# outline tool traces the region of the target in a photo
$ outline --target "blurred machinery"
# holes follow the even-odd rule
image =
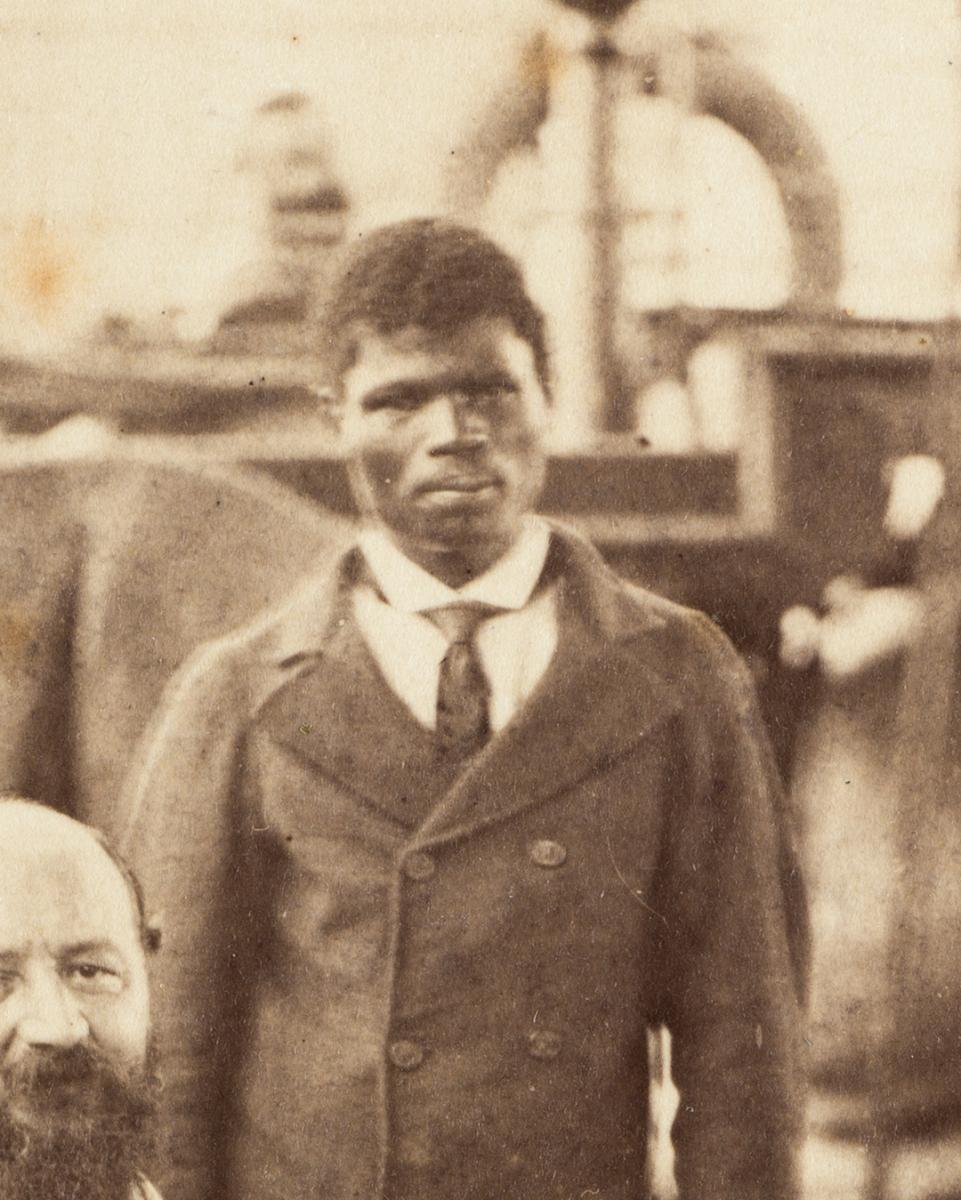
[[[687,358],[710,333],[710,311],[696,308],[699,291],[690,252],[690,136],[697,119],[713,118],[750,148],[773,181],[791,245],[782,295],[762,297],[761,307],[802,316],[831,313],[841,273],[839,196],[820,144],[802,114],[763,77],[724,46],[655,15],[648,21],[646,5],[577,3],[567,6],[588,12],[590,21],[539,34],[529,43],[503,86],[473,123],[465,143],[451,159],[449,182],[452,207],[483,222],[499,178],[517,159],[526,159],[524,229],[493,228],[509,238],[524,261],[553,327],[558,419],[565,445],[584,446],[611,432],[638,432],[660,446],[650,435],[670,428],[668,448],[704,446],[690,426],[725,398],[713,395],[706,405],[687,386]],[[750,291],[751,259],[746,254],[747,290],[735,278],[722,303],[728,308],[759,303]],[[709,378],[702,365],[697,377],[701,390]]]

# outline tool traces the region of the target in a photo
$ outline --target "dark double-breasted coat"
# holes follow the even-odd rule
[[[792,1152],[798,1127],[797,883],[770,758],[743,667],[723,637],[705,618],[624,584],[579,538],[555,530],[550,556],[558,575],[559,650],[535,694],[464,770],[443,766],[432,741],[383,682],[354,622],[348,597],[357,551],[305,585],[284,608],[201,650],[172,684],[135,768],[129,850],[164,929],[154,996],[167,1074],[166,1115],[175,1161],[162,1186],[172,1200],[372,1200],[635,1199],[644,1196],[648,1085],[646,1029],[663,1021],[673,1033],[674,1075],[682,1097],[674,1136],[682,1197],[716,1200],[785,1200],[793,1194]]]

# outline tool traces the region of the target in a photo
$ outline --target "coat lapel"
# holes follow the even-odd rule
[[[543,680],[513,721],[460,772],[443,766],[430,731],[423,729],[384,681],[357,626],[348,597],[358,572],[359,551],[348,552],[334,576],[308,582],[292,604],[280,636],[277,664],[285,674],[255,718],[270,736],[413,832],[419,844],[452,840],[541,802],[616,760],[680,706],[677,688],[665,674],[652,635],[665,624],[654,597],[634,595],[586,542],[563,531],[555,531],[552,554],[558,581],[558,651]]]
[[[612,763],[680,707],[679,690],[665,674],[652,635],[665,626],[655,598],[633,595],[593,549],[571,535],[555,532],[555,544],[563,557],[558,569],[558,651],[544,679],[514,720],[480,753],[428,817],[417,840],[434,843],[457,838],[541,802]]]
[[[350,553],[340,567],[340,579],[319,611],[311,613],[312,633],[294,620],[288,636],[283,639],[280,665],[289,675],[260,708],[256,723],[274,739],[376,807],[399,824],[416,828],[432,800],[447,782],[438,764],[433,733],[421,727],[384,681],[357,626],[349,596],[357,565]],[[318,586],[305,590],[317,605]]]

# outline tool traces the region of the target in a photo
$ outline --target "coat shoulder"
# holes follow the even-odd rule
[[[683,709],[712,724],[717,720],[747,721],[756,729],[760,729],[755,683],[749,668],[724,631],[703,612],[685,606],[625,581],[623,586],[629,602],[649,629],[645,642],[645,652],[657,672],[670,681]]]
[[[655,627],[655,633],[685,666],[711,671],[720,668],[739,677],[747,677],[746,665],[725,632],[705,613],[666,598],[628,581],[622,581],[626,595],[639,614]]]
[[[327,569],[307,576],[283,601],[271,606],[244,624],[197,647],[178,671],[168,688],[168,703],[177,704],[178,696],[207,697],[210,701],[230,704],[236,715],[253,712],[309,653],[320,646],[323,634],[333,617],[333,571]]]
[[[619,575],[591,544],[573,530],[554,524],[557,542],[565,554],[566,567],[581,584],[579,594],[587,597],[586,610],[617,638],[642,634],[653,666],[663,662],[666,674],[674,676],[700,670],[709,673],[718,669],[740,676],[747,672],[737,652],[721,629],[704,613],[671,600]]]

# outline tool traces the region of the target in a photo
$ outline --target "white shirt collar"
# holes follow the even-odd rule
[[[549,547],[550,529],[541,518],[529,514],[525,519],[520,535],[507,552],[482,575],[458,589],[451,588],[405,556],[384,530],[377,528],[366,529],[359,535],[359,544],[384,597],[391,606],[401,611],[417,613],[468,600],[485,603],[504,609],[519,610],[527,604],[542,573]]]

